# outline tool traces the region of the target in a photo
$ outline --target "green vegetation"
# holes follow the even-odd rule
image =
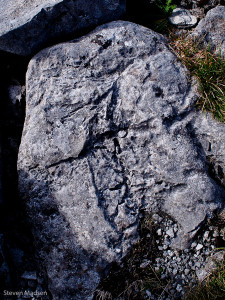
[[[156,5],[160,10],[162,17],[166,18],[166,17],[170,16],[170,15],[172,12],[176,7],[176,5],[174,4],[172,4],[172,0],[168,0],[164,1],[160,0],[157,0],[155,3]]]
[[[221,262],[223,263],[218,264],[218,267],[216,271],[210,274],[209,275],[205,280],[205,281],[191,291],[186,298],[186,300],[224,300],[225,298],[225,261]]]
[[[176,5],[174,4],[172,4],[172,0],[157,0],[155,3],[156,6],[158,11],[157,18],[157,19],[154,23],[153,29],[158,32],[161,33],[168,33],[170,28],[170,25],[168,19],[172,12],[176,7]]]
[[[204,111],[211,112],[215,118],[220,121],[225,122],[225,61],[220,55],[216,55],[215,53],[211,51],[210,47],[206,48],[201,47],[201,42],[195,42],[189,38],[188,39],[185,35],[177,37],[172,36],[172,41],[170,44],[173,49],[181,61],[194,76],[198,79],[199,85],[199,91],[201,95],[198,101],[197,105],[200,109]]]

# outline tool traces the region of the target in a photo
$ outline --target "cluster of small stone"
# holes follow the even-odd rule
[[[186,290],[196,285],[198,281],[198,274],[205,264],[208,257],[216,252],[215,244],[216,238],[220,237],[224,240],[224,231],[219,229],[215,226],[208,226],[203,234],[199,234],[188,249],[180,251],[173,250],[170,246],[178,230],[177,224],[172,220],[163,218],[156,214],[153,216],[156,226],[161,227],[156,231],[158,239],[156,241],[161,256],[157,257],[153,263],[149,260],[144,260],[139,267],[146,268],[149,264],[153,265],[156,273],[160,280],[166,280],[168,283],[163,294],[161,296],[161,300],[180,299],[184,295]],[[146,291],[146,299],[150,299],[155,300],[159,297],[154,295],[151,291],[147,289]]]

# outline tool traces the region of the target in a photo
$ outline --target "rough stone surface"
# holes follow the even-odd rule
[[[207,162],[208,170],[210,174],[219,185],[225,187],[225,127],[223,123],[219,123],[214,120],[209,114],[207,118],[202,114],[197,118],[193,119],[192,125],[196,136],[195,137],[199,144],[200,150],[206,158]]]
[[[169,50],[163,37],[141,26],[126,22],[113,22],[99,28],[95,31],[79,40],[49,48],[38,53],[30,62],[27,73],[27,95],[26,118],[18,160],[19,186],[21,194],[26,202],[35,238],[36,246],[49,279],[49,289],[55,299],[89,299],[110,263],[119,262],[137,239],[137,230],[142,208],[152,213],[162,211],[174,219],[178,229],[172,243],[175,248],[184,248],[204,220],[216,209],[222,206],[224,191],[209,175],[207,167],[207,159],[196,136],[193,121],[201,116],[191,108],[196,99],[196,86],[190,81],[186,70]],[[199,128],[199,137],[203,132]]]
[[[215,53],[221,53],[224,57],[225,51],[225,6],[217,6],[209,11],[206,15],[206,17],[199,22],[198,26],[197,26],[192,34],[193,37],[197,38],[201,41],[202,41],[205,46],[209,45],[212,49],[212,50],[217,52]]]
[[[195,26],[197,23],[197,19],[195,16],[191,15],[189,11],[185,9],[179,8],[175,8],[177,9],[174,9],[170,17],[169,18],[169,22],[170,20],[171,24],[179,28],[187,28]]]
[[[218,263],[221,263],[225,258],[225,251],[221,251],[216,253],[207,259],[205,266],[196,272],[198,279],[200,282],[204,281],[211,272],[215,271],[218,267]]]
[[[181,6],[190,9],[190,8],[194,9],[198,7],[203,7],[205,11],[207,11],[212,8],[218,5],[220,5],[225,4],[225,1],[223,0],[183,0],[179,1]]]
[[[40,0],[36,1],[28,0],[16,0],[12,1],[6,0],[0,0],[0,49],[9,52],[21,55],[30,55],[46,46],[50,45],[56,41],[64,39],[82,30],[110,21],[120,18],[125,13],[125,0],[97,0],[93,1],[89,0]]]

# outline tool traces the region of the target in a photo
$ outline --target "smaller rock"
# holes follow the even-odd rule
[[[127,131],[123,130],[122,130],[118,132],[118,137],[122,138],[126,137],[127,133]]]
[[[150,291],[148,290],[145,291],[148,297],[151,297],[152,295]]]
[[[189,269],[185,269],[184,272],[186,276],[190,273],[190,270]]]
[[[196,241],[195,243],[194,241],[191,245],[191,247],[192,249],[196,247],[197,245]]]
[[[210,273],[215,270],[216,270],[218,262],[221,262],[225,257],[225,251],[221,251],[216,253],[211,257],[208,257],[205,266],[201,269],[196,271],[196,274],[199,281],[203,281],[207,276]]]
[[[208,240],[209,236],[209,231],[206,231],[203,236],[203,240]]]
[[[171,243],[171,241],[167,240],[166,241],[165,239],[164,244],[169,246]]]
[[[162,234],[162,230],[160,229],[157,230],[157,235],[161,236]]]
[[[176,223],[174,226],[174,232],[176,233],[178,231],[178,227]]]
[[[182,291],[182,287],[179,283],[176,288],[177,291],[180,292]]]
[[[170,228],[170,229],[166,231],[166,234],[171,238],[175,237],[174,236],[174,232],[172,228]]]
[[[179,270],[175,269],[173,271],[173,275],[176,275],[178,271]]]
[[[153,213],[152,218],[160,223],[162,220],[162,216],[161,218],[158,214],[154,214]]]
[[[197,251],[202,249],[203,247],[203,245],[202,244],[198,244],[196,247],[196,249]]]
[[[37,280],[37,275],[35,271],[32,271],[28,272],[30,271],[25,271],[22,275],[21,277],[24,279],[31,280]]]
[[[218,231],[214,231],[213,236],[214,237],[218,237],[219,235]]]
[[[150,261],[143,261],[145,262],[141,263],[140,268],[144,268],[143,269],[147,267],[150,263]]]
[[[195,26],[197,23],[197,19],[195,16],[191,15],[189,11],[185,9],[179,8],[175,8],[177,9],[174,9],[170,17],[169,18],[169,22],[170,20],[171,24],[179,28],[189,28]]]

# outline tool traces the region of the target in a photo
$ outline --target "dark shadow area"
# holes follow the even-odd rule
[[[17,162],[18,151],[20,143],[25,115],[25,76],[28,62],[30,58],[25,58],[3,52],[0,52],[1,77],[0,84],[1,97],[0,98],[0,129],[1,169],[1,182],[2,188],[0,208],[0,232],[1,238],[0,253],[0,290],[20,290],[22,283],[21,277],[25,270],[32,271],[36,269],[36,264],[34,256],[33,241],[30,229],[27,225],[25,208],[22,203],[18,193]],[[13,93],[14,89],[21,90],[17,99]],[[15,299],[13,297],[8,299]]]
[[[101,251],[94,251],[91,249],[84,249],[81,245],[76,235],[73,231],[75,224],[70,224],[62,212],[59,204],[50,190],[48,180],[35,179],[29,174],[21,170],[19,176],[20,180],[19,185],[21,188],[21,197],[26,201],[27,213],[29,216],[28,226],[32,227],[33,241],[36,253],[36,257],[38,261],[37,269],[43,280],[43,286],[49,295],[42,298],[43,300],[56,299],[60,299],[64,300],[71,299],[87,299],[92,295],[98,281],[98,277],[106,276],[111,265],[108,261],[104,259]],[[23,190],[23,186],[27,187]]]
[[[137,2],[138,1],[132,0],[127,0],[127,11],[126,20],[145,26],[149,28],[154,29],[157,27],[157,23],[160,19],[162,21],[167,19],[168,15],[161,9],[159,5],[167,1],[160,1],[162,2],[155,0],[141,0]],[[181,2],[178,0],[176,0],[171,3],[178,5]]]

